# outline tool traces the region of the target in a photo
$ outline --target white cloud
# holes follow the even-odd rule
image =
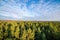
[[[2,15],[8,17],[17,18],[17,20],[22,18],[25,17],[34,17],[34,15],[32,15],[30,11],[27,9],[25,5],[24,6],[23,8],[19,8],[22,7],[20,6],[24,4],[19,5],[21,4],[17,5],[19,6],[13,4],[16,4],[14,3],[12,4],[13,6],[10,5],[10,1],[8,4],[7,2],[4,6],[0,7],[0,15]]]
[[[51,20],[56,21],[60,21],[60,17],[59,19],[60,15],[60,5],[57,4],[55,5],[50,4],[50,2],[45,3],[43,2],[45,1],[41,0],[40,3],[34,4],[36,3],[31,3],[31,5],[29,5],[29,9],[27,8],[25,3],[28,2],[28,0],[25,0],[23,1],[24,3],[19,2],[19,0],[18,0],[15,2],[14,0],[10,0],[10,1],[7,2],[9,3],[6,3],[2,1],[2,5],[4,6],[0,7],[0,15],[7,17],[9,17],[6,19],[12,19],[12,18],[15,19],[20,20],[18,19],[22,20],[20,19],[27,20],[43,20],[41,21],[45,20],[43,21],[49,20],[47,21]],[[19,3],[16,3],[17,2]],[[5,3],[5,4],[4,5],[4,3]],[[43,5],[43,3],[44,3],[44,4]],[[1,17],[0,16],[0,18],[1,18]],[[10,17],[11,17],[11,18],[10,18]]]
[[[48,20],[55,21],[60,21],[60,17],[59,19],[60,15],[60,5],[56,4],[57,5],[54,4],[53,6],[53,2],[51,5],[50,2],[48,2],[42,5],[42,3],[36,4],[31,4],[30,9],[32,9],[32,11],[36,12],[37,15],[38,13],[39,19],[37,20],[45,20],[50,21]],[[49,4],[49,5],[48,6],[48,4]],[[58,8],[59,8],[59,9],[58,10]]]

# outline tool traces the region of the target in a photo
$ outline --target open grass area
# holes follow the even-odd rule
[[[0,40],[60,40],[60,22],[49,22],[45,21],[47,22],[37,21],[1,21],[0,19]]]

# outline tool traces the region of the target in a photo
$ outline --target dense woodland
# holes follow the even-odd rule
[[[60,40],[60,22],[48,22],[34,21],[0,21],[0,40]]]

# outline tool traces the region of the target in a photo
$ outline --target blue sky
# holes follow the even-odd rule
[[[60,21],[60,0],[0,0],[0,20],[35,20],[38,21],[36,20],[41,21]]]

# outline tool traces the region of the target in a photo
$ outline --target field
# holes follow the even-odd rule
[[[1,21],[0,19],[0,40],[60,40],[60,22],[49,22],[35,21],[7,21],[9,20],[5,21]]]

